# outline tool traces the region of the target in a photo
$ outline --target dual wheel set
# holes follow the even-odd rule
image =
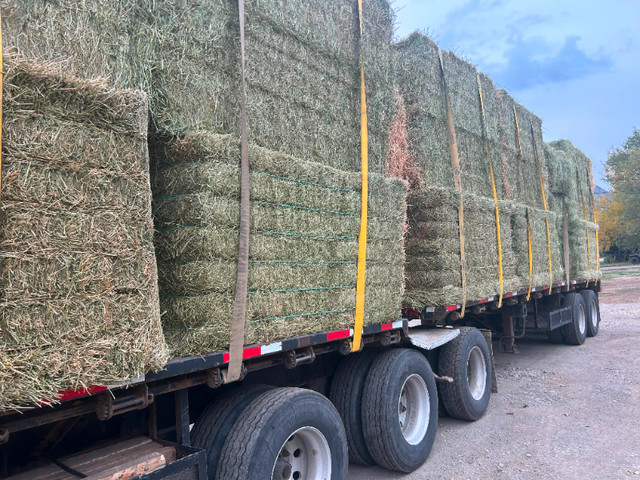
[[[488,347],[483,336],[476,328],[460,328],[460,335],[437,351],[434,356],[438,375],[454,381],[441,382],[438,389],[431,365],[423,353],[417,350],[405,348],[365,351],[347,356],[335,371],[328,398],[314,391],[294,387],[276,388],[264,385],[239,386],[218,397],[200,416],[192,431],[192,445],[206,450],[209,478],[230,480],[251,479],[293,480],[346,479],[349,461],[365,465],[378,465],[395,471],[412,472],[425,461],[433,445],[437,426],[439,396],[448,414],[456,418],[475,420],[482,416],[488,405],[491,388],[492,366]]]
[[[564,297],[563,302],[564,306],[571,307],[572,315],[571,322],[557,329],[553,330],[548,334],[549,340],[553,343],[565,343],[571,345],[582,345],[585,341],[587,337],[592,337],[596,336],[599,330],[600,315],[598,297],[594,291],[588,289],[577,292],[568,293]]]

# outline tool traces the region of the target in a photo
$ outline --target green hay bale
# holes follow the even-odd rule
[[[462,302],[463,296],[461,280],[460,249],[458,227],[458,216],[459,194],[451,189],[427,189],[420,194],[410,196],[408,213],[409,227],[406,244],[407,251],[405,306],[419,309],[428,306],[442,306]],[[499,293],[498,268],[498,258],[495,221],[495,205],[493,199],[464,195],[466,276],[467,282],[467,301],[478,300]],[[503,277],[505,292],[516,289],[522,282],[516,273],[517,266],[511,236],[511,219],[513,206],[510,202],[499,201],[503,262]]]
[[[154,131],[183,134],[200,128],[225,133],[239,133],[240,52],[237,1],[223,0],[157,2],[153,0],[82,1],[2,0],[4,43],[31,57],[53,60],[65,59],[67,68],[89,78],[106,77],[118,87],[142,89],[150,95],[151,125]],[[371,170],[382,173],[392,106],[392,82],[390,74],[390,47],[395,17],[386,0],[376,0],[364,3],[364,36],[360,43],[357,7],[353,1],[298,0],[286,2],[271,0],[253,0],[246,3],[247,109],[251,142],[351,171],[359,169],[360,107],[360,44],[364,57],[369,103],[369,142]]]
[[[446,106],[437,45],[423,34],[414,33],[405,40],[394,45],[394,74],[401,95],[407,106],[408,117],[409,151],[415,158],[427,186],[449,188],[453,184],[446,121]],[[480,73],[485,111],[486,133],[491,153],[497,193],[500,199],[511,200],[537,207],[540,199],[539,188],[530,180],[538,178],[533,146],[534,139],[538,149],[545,183],[548,178],[542,155],[543,146],[540,120],[518,104],[505,92],[496,88],[488,77]],[[492,192],[486,142],[483,131],[479,95],[475,68],[450,52],[443,52],[444,69],[455,125],[464,191],[471,194],[492,197]],[[523,160],[520,165],[513,108],[515,104],[518,111]]]
[[[406,106],[408,126],[409,154],[414,158],[422,178],[426,180],[430,186],[447,187],[451,186],[452,176],[446,120],[446,108],[443,85],[442,85],[437,45],[426,36],[419,33],[413,33],[410,37],[394,45],[393,67],[395,81]]]
[[[267,342],[281,338],[352,326],[355,303],[357,241],[360,225],[360,174],[342,171],[252,146],[249,153],[251,166],[250,287],[245,343]],[[235,290],[239,207],[239,143],[236,137],[199,132],[184,138],[157,144],[153,149],[157,169],[154,179],[156,223],[158,227],[157,244],[164,325],[174,355],[190,355],[228,348],[232,304]],[[393,321],[399,314],[403,283],[403,242],[405,187],[403,182],[371,174],[369,207],[370,217],[365,322],[370,323]]]
[[[145,113],[147,109],[145,94],[111,89],[101,82],[78,80],[49,65],[26,61],[11,54],[5,56],[2,186],[0,220],[0,352],[0,410],[17,409],[43,398],[54,400],[60,391],[95,384],[107,384],[126,380],[162,366],[167,357],[160,325],[149,184]]]
[[[591,188],[592,168],[590,160],[567,140],[560,140],[548,144],[545,152],[551,174],[550,187],[553,194],[550,201],[550,208],[562,215],[567,215],[568,225],[570,269],[570,277],[589,280],[598,278],[597,268],[598,262],[598,256],[595,239],[595,232],[597,227],[593,222],[593,200]]]
[[[525,286],[529,287],[529,238],[527,232],[527,213],[528,211],[531,237],[533,275],[532,287],[538,287],[550,284],[549,265],[549,245],[546,232],[546,218],[548,216],[551,244],[551,278],[554,283],[564,279],[564,263],[561,253],[562,230],[558,230],[558,224],[563,222],[558,214],[551,212],[547,212],[546,216],[544,210],[529,208],[521,204],[516,204],[512,220],[513,243],[517,258],[518,274],[523,281]]]
[[[0,410],[17,409],[46,399],[54,399],[61,389],[84,387],[97,384],[113,384],[145,373],[150,368],[159,368],[167,360],[161,332],[153,326],[158,324],[158,309],[154,307],[145,291],[134,294],[82,296],[66,296],[55,298],[12,300],[3,299],[0,305],[0,345],[0,390]]]

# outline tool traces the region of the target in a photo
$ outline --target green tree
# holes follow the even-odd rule
[[[616,210],[618,230],[614,238],[619,247],[634,250],[640,246],[640,130],[634,128],[633,134],[625,141],[621,148],[615,149],[610,153],[606,165],[606,177],[612,188],[612,202],[618,206]]]

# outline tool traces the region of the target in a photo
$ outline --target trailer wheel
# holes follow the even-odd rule
[[[219,459],[221,450],[234,423],[250,403],[262,393],[273,388],[266,385],[243,385],[234,388],[219,396],[209,404],[198,418],[191,433],[191,440],[194,447],[204,449],[207,455],[207,469],[210,479],[213,479]]]
[[[372,363],[378,355],[379,351],[365,351],[350,355],[342,360],[335,373],[331,386],[329,397],[339,413],[345,426],[350,461],[362,465],[374,465],[375,461],[370,454],[365,441],[363,430],[361,409],[365,380]]]
[[[588,337],[593,337],[597,335],[599,330],[600,317],[598,297],[594,291],[588,289],[580,291],[586,306],[586,331]]]
[[[565,300],[565,305],[571,307],[572,311],[572,321],[562,327],[562,332],[566,342],[571,345],[580,345],[584,343],[587,333],[587,309],[582,295],[578,293],[573,292],[566,295]]]
[[[491,395],[491,356],[485,339],[477,329],[468,327],[461,327],[459,335],[441,348],[440,353],[438,375],[454,378],[452,383],[441,383],[440,388],[440,396],[447,411],[452,417],[464,420],[478,420],[487,409]]]
[[[419,467],[427,458],[432,448],[437,427],[438,407],[437,392],[434,375],[428,362],[422,354],[414,350],[406,349],[395,349],[381,354],[373,362],[365,381],[362,404],[362,417],[365,441],[372,457],[379,465],[389,469],[408,473]]]
[[[339,414],[328,399],[316,392],[298,388],[278,388],[263,393],[248,406],[233,427],[222,450],[215,478],[227,480],[238,480],[270,478],[276,480],[297,479],[310,479],[342,480],[347,478],[348,458],[345,432]]]

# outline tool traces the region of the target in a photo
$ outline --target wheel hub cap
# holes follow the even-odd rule
[[[467,379],[471,396],[476,400],[480,400],[485,393],[487,380],[487,374],[484,356],[481,350],[478,346],[474,346],[469,353],[467,371]]]
[[[282,446],[274,464],[271,480],[329,480],[331,476],[331,451],[325,436],[316,428],[309,426],[300,428],[293,433]]]
[[[430,399],[428,390],[425,381],[420,375],[412,374],[405,381],[402,387],[398,402],[398,419],[403,437],[409,444],[414,445],[420,443],[426,434],[429,425],[430,415]]]

